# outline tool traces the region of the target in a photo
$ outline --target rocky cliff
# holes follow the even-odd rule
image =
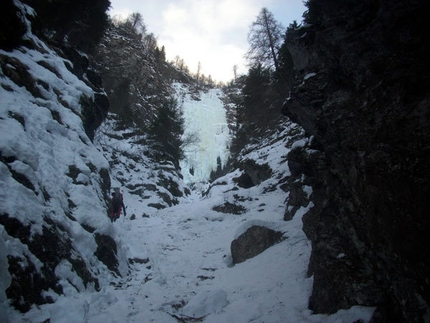
[[[0,318],[7,323],[7,301],[18,311],[27,312],[32,306],[55,302],[60,296],[85,290],[101,290],[100,274],[123,275],[127,270],[127,262],[119,259],[124,254],[113,238],[114,234],[106,212],[110,187],[109,164],[89,139],[108,110],[108,102],[96,74],[90,70],[87,57],[75,50],[50,46],[32,33],[30,21],[35,14],[33,9],[16,0],[8,13],[19,18],[17,22],[25,32],[20,40],[11,42],[22,45],[16,49],[0,50],[0,261],[0,302]]]
[[[430,274],[429,237],[430,122],[429,118],[430,86],[429,38],[426,33],[428,21],[423,1],[358,1],[310,0],[303,26],[289,29],[286,45],[293,61],[298,81],[283,108],[284,114],[301,125],[312,139],[308,147],[301,147],[289,153],[289,165],[293,176],[300,178],[305,174],[305,183],[313,187],[311,199],[315,205],[304,218],[304,229],[312,244],[312,253],[308,274],[314,276],[314,284],[309,306],[315,313],[329,313],[358,304],[378,307],[371,322],[429,322],[430,288],[428,278]]]

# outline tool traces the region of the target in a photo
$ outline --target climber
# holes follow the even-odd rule
[[[112,193],[112,197],[110,203],[110,213],[112,222],[116,221],[119,217],[121,212],[121,208],[122,208],[124,212],[124,216],[126,216],[126,209],[123,200],[123,196],[119,189],[120,188],[114,188],[114,192]]]

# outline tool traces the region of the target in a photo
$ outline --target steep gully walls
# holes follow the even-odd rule
[[[310,146],[312,153],[302,148],[290,152],[289,159],[292,174],[298,178],[305,174],[305,182],[313,187],[312,200],[315,206],[304,218],[304,230],[312,242],[312,254],[308,274],[314,276],[313,292],[310,301],[310,308],[317,313],[330,313],[359,304],[378,307],[371,322],[429,322],[430,281],[430,261],[428,247],[430,240],[429,229],[430,125],[429,114],[430,92],[429,38],[425,31],[429,24],[421,1],[309,1],[308,24],[289,33],[288,48],[297,73],[304,82],[294,88],[283,108],[283,113],[302,126],[313,139]]]

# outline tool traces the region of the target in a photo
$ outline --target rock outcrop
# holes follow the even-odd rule
[[[241,176],[236,179],[237,183],[239,187],[248,188],[255,186],[268,179],[272,175],[272,171],[268,164],[259,165],[252,160],[246,158],[246,160],[238,162],[238,166],[243,172]]]
[[[264,226],[254,225],[248,229],[236,239],[232,241],[231,246],[231,251],[233,262],[234,264],[238,264],[256,256],[261,253],[268,248],[279,242],[282,239],[283,233],[278,231],[275,231]]]
[[[53,47],[32,34],[29,21],[32,10],[18,1],[13,1],[15,14],[26,29],[24,38],[19,41],[14,40],[8,44],[22,44],[18,49],[0,50],[0,264],[0,275],[2,279],[0,293],[0,316],[4,318],[3,311],[7,298],[18,311],[27,312],[32,306],[55,302],[59,296],[88,289],[98,291],[104,283],[99,279],[112,275],[122,275],[126,270],[126,261],[120,261],[122,252],[114,240],[110,222],[107,216],[107,200],[110,188],[109,165],[89,138],[100,119],[95,122],[89,120],[97,108],[96,100],[103,98],[100,81],[96,87],[89,79],[87,60],[84,55],[70,49],[76,56],[72,64],[70,55],[65,55],[65,48]],[[100,117],[107,112],[105,105]]]
[[[293,90],[283,109],[284,114],[301,125],[312,139],[310,145],[292,151],[289,155],[290,168],[297,174],[305,174],[305,182],[313,187],[311,199],[315,206],[304,216],[304,229],[312,244],[312,254],[308,274],[314,276],[314,285],[309,307],[316,313],[333,313],[340,309],[358,305],[378,307],[371,322],[427,322],[430,309],[430,259],[428,250],[430,219],[428,215],[430,207],[430,122],[429,115],[430,95],[428,89],[430,85],[430,46],[427,31],[428,20],[423,1],[309,1],[305,25],[290,30],[287,45],[300,82]]]

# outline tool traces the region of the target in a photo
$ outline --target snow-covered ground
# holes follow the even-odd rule
[[[249,147],[249,153],[243,158],[251,158],[260,163],[268,162],[276,175],[257,186],[247,189],[237,187],[232,179],[240,175],[239,169],[217,180],[204,197],[195,192],[180,199],[179,205],[158,210],[148,206],[141,197],[122,186],[128,215],[111,224],[112,233],[123,255],[131,260],[127,273],[120,277],[105,274],[100,277],[101,291],[86,290],[79,293],[70,289],[54,303],[36,307],[24,315],[14,312],[9,322],[42,322],[50,318],[52,323],[80,322],[84,323],[149,322],[277,322],[305,322],[350,323],[360,319],[368,323],[374,308],[357,307],[331,315],[313,315],[307,308],[312,286],[312,278],[307,278],[306,273],[311,250],[310,244],[302,230],[302,216],[308,208],[300,209],[292,221],[283,221],[286,193],[278,187],[279,175],[289,173],[285,157],[287,153],[285,131],[278,135],[285,140],[269,138],[257,147]],[[230,250],[231,241],[253,224],[263,225],[283,232],[286,239],[257,256],[242,263],[233,265]],[[152,173],[147,166],[131,165],[134,161],[130,159],[113,165],[114,174],[126,174],[140,166],[129,178],[135,182],[143,181]],[[243,206],[247,211],[239,215],[215,212],[212,208],[227,202]],[[136,148],[118,141],[117,151],[128,149],[130,155],[137,155]],[[120,183],[113,180],[114,186]]]
[[[332,323],[353,322],[359,319],[368,322],[373,310],[358,307],[332,315],[313,315],[307,308],[312,286],[312,278],[305,278],[310,252],[310,245],[302,230],[301,216],[307,209],[302,209],[290,223],[283,220],[285,192],[279,190],[264,193],[265,184],[249,189],[231,190],[233,173],[220,180],[231,184],[214,186],[206,199],[194,194],[179,205],[161,210],[143,210],[140,202],[128,194],[126,200],[128,216],[112,224],[118,241],[123,245],[129,258],[135,260],[127,275],[113,279],[110,283],[103,286],[100,292],[86,292],[59,298],[55,304],[45,305],[31,311],[22,318],[22,322],[41,322],[50,317],[52,322],[90,322],[94,323],[127,322],[178,322],[177,318],[192,322],[191,318],[203,318],[202,322],[328,322]],[[277,228],[284,232],[285,240],[255,257],[240,264],[232,265],[230,251],[230,242],[254,222]],[[241,215],[225,214],[213,211],[212,207],[235,199],[233,195],[245,197],[247,212]],[[137,216],[135,220],[130,220],[130,215],[146,213],[149,217]]]

